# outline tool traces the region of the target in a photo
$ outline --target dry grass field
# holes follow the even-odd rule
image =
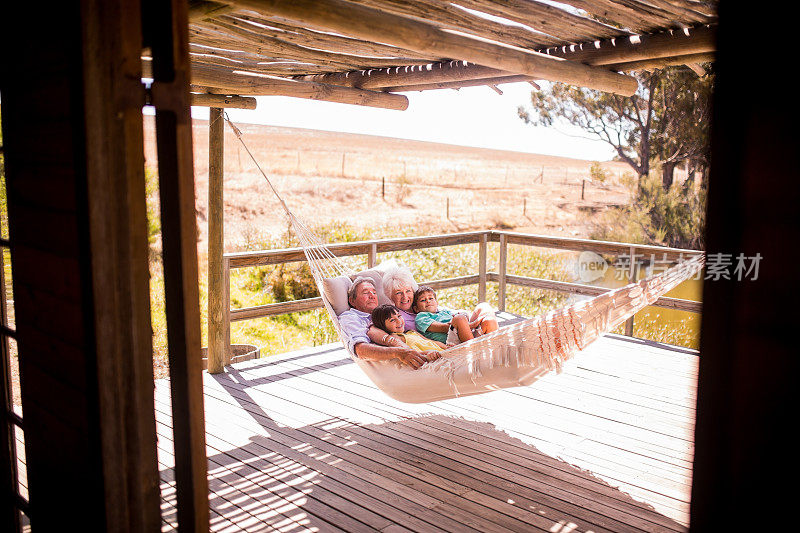
[[[610,162],[601,164],[609,176],[605,183],[592,182],[589,171],[592,161],[371,136],[258,125],[240,124],[247,144],[292,211],[310,226],[338,221],[363,229],[411,225],[426,233],[452,232],[476,229],[501,228],[533,233],[574,237],[588,237],[590,216],[611,206],[628,203],[630,197],[620,178],[631,169],[623,163]],[[285,230],[286,221],[275,198],[229,127],[225,127],[225,229],[226,251],[239,249],[262,236],[276,235]],[[208,180],[208,121],[195,120],[193,126],[198,224],[201,244],[205,240]],[[148,166],[155,168],[153,117],[146,117],[145,144]]]

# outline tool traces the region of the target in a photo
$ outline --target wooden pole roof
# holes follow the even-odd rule
[[[636,92],[636,80],[626,72],[672,64],[692,64],[714,58],[718,0],[561,0],[555,5],[537,0],[226,0],[190,2],[190,46],[193,92],[217,96],[204,100],[210,103],[227,96],[285,95],[404,110],[408,101],[396,92],[538,80],[561,82],[624,95]]]

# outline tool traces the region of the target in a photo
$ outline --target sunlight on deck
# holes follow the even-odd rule
[[[549,374],[530,386],[427,404],[403,404],[390,399],[372,385],[339,345],[328,345],[234,365],[224,374],[204,376],[212,530],[342,531],[683,531],[687,530],[691,476],[697,355],[694,351],[609,334],[578,355],[561,375]],[[165,531],[176,527],[168,381],[159,381],[156,393]]]

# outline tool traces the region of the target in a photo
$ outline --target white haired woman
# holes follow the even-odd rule
[[[416,329],[415,321],[416,315],[412,309],[414,294],[418,287],[409,269],[402,266],[391,269],[384,273],[382,280],[383,289],[385,294],[389,299],[400,311],[405,323],[406,331]]]
[[[418,287],[408,267],[401,266],[388,269],[382,277],[382,284],[384,293],[399,310],[405,325],[405,331],[416,331],[416,315],[412,310],[414,293]],[[387,346],[400,346],[403,342],[371,324],[368,331],[368,337],[375,343]]]

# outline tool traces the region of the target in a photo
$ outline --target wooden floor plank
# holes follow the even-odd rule
[[[313,516],[316,521],[326,524],[324,530],[351,531],[375,531],[390,524],[387,520],[380,522],[376,528],[374,524],[365,524],[338,510],[344,500],[323,490],[318,490],[317,494],[322,493],[323,501],[315,496],[309,497],[304,493],[303,486],[292,486],[284,482],[281,478],[287,475],[307,487],[311,487],[304,478],[310,473],[289,472],[284,469],[277,474],[269,469],[276,464],[244,450],[235,448],[225,451],[226,445],[219,445],[220,440],[214,435],[214,431],[208,431],[207,436],[210,470],[210,482],[231,484],[240,492],[249,498],[248,505],[244,507],[241,502],[236,502],[237,507],[252,515],[258,521],[263,522],[270,521],[272,526],[285,522],[293,522],[292,513],[301,507],[295,502],[299,498],[304,500],[302,507],[303,512]],[[160,412],[160,417],[166,418],[168,413]],[[268,511],[271,509],[282,509],[279,513]],[[231,426],[226,428],[226,434],[231,434]],[[270,506],[263,505],[271,501]],[[265,511],[271,516],[264,516]]]
[[[530,530],[530,521],[526,524],[518,524],[494,513],[498,510],[516,519],[520,517],[519,510],[510,506],[502,499],[488,499],[473,495],[472,499],[463,497],[465,492],[471,492],[471,489],[436,477],[415,465],[413,461],[402,464],[402,461],[393,460],[380,449],[374,450],[361,446],[361,442],[348,439],[348,433],[352,433],[353,425],[343,421],[340,428],[328,423],[325,430],[310,425],[299,429],[316,445],[321,447],[324,451],[335,454],[339,457],[357,464],[360,463],[388,479],[395,480],[422,493],[426,493],[445,502],[461,499],[458,514],[463,517],[467,513],[480,516],[490,514],[490,520],[501,524],[508,530]],[[536,519],[531,513],[523,513],[526,519]],[[549,528],[552,524],[540,524]],[[442,510],[444,505],[436,505]],[[359,447],[347,447],[355,444]],[[451,494],[443,493],[448,490]]]
[[[486,395],[459,399],[446,402],[436,402],[437,406],[447,405],[449,404],[455,407],[454,403],[457,402],[457,411],[462,412],[465,407],[474,406],[479,406],[478,409],[484,411],[487,404],[486,396],[492,396],[496,400],[502,396],[503,400],[494,401],[492,409],[496,412],[496,419],[503,418],[505,409],[502,403],[507,402],[506,395],[506,391],[502,391]],[[545,420],[555,420],[547,427],[554,431],[566,431],[575,434],[585,434],[589,430],[583,429],[576,431],[567,425],[561,416],[554,416],[551,409],[548,407],[543,411],[547,418],[538,418],[537,421],[540,427]],[[647,442],[647,449],[654,452],[663,452],[668,449],[662,438],[662,442]],[[607,426],[600,428],[602,431],[601,435],[613,435],[615,439],[607,439],[608,442],[618,442],[618,438],[626,436],[611,432]],[[678,442],[678,449],[680,453],[677,457],[684,459],[687,449]],[[617,426],[630,435],[636,428],[628,428],[624,423]],[[341,374],[341,369],[335,368],[326,374],[326,377]],[[596,423],[603,423],[601,419],[595,420],[596,414],[593,413],[591,418]],[[387,399],[379,399],[378,402],[384,401],[387,405],[391,405],[391,400]],[[361,386],[374,390],[369,384],[361,382]],[[312,376],[304,375],[303,378],[312,380],[316,379]],[[324,386],[326,384],[317,380],[316,383]],[[538,427],[536,432],[540,434],[542,428]],[[562,409],[560,405],[556,405],[555,409]],[[573,420],[566,420],[570,423],[576,422]],[[523,389],[510,389],[514,391]],[[556,379],[561,376],[557,376],[553,379]],[[537,404],[531,404],[533,407]]]
[[[561,375],[547,375],[531,386],[422,405],[396,403],[374,387],[339,345],[305,349],[233,365],[224,375],[204,375],[213,531],[249,531],[259,528],[288,531],[504,531],[687,531],[698,352],[610,335],[598,341],[572,361]],[[159,440],[159,462],[162,473],[162,529],[168,532],[176,528],[168,382],[159,381],[156,388]]]
[[[658,493],[663,492],[665,490],[669,490],[669,488],[665,488],[667,489],[661,489],[661,491],[660,492],[657,490],[655,494],[660,494]],[[615,479],[618,480],[620,479],[613,477],[615,476],[612,476],[608,479],[615,480]],[[685,512],[682,507],[680,511]],[[622,481],[624,485],[625,480],[623,479]],[[641,483],[638,483],[638,485],[641,485]],[[653,497],[652,494],[651,497]]]
[[[433,524],[440,523],[442,527],[450,527],[458,532],[468,529],[458,522],[447,519],[442,520],[438,514],[429,512],[431,508],[441,506],[441,502],[435,499],[423,499],[414,489],[396,484],[392,487],[394,491],[387,490],[384,486],[388,480],[382,478],[373,471],[364,469],[354,464],[337,465],[334,456],[332,465],[325,461],[332,461],[326,455],[326,450],[314,448],[307,435],[289,428],[269,427],[269,436],[258,436],[259,427],[253,425],[253,419],[258,418],[264,419],[264,425],[272,424],[269,417],[253,412],[250,416],[242,415],[240,408],[238,413],[231,411],[226,415],[225,434],[230,435],[237,425],[250,424],[247,429],[252,440],[266,450],[274,449],[287,456],[292,460],[305,465],[314,464],[320,473],[332,479],[334,478],[348,485],[358,487],[366,494],[374,493],[383,500],[403,510],[398,516],[405,516],[410,511],[414,512],[414,517],[427,517],[432,522],[419,522],[419,531],[429,530]],[[207,397],[207,404],[219,401],[210,393]],[[212,424],[211,431],[216,430],[216,426]]]
[[[308,392],[307,390],[306,392]]]
[[[253,499],[249,493],[253,488],[236,480],[222,479],[217,474],[223,466],[213,461],[209,461],[209,485],[210,523],[213,531],[223,530],[245,532],[268,525],[269,529],[305,529],[303,522],[285,514],[294,506],[284,501],[275,503],[276,498],[264,505],[262,501],[266,499]],[[174,487],[174,480],[171,451],[159,443],[159,455],[165,458],[165,464],[161,469],[162,483],[166,480],[170,481],[170,487]],[[162,485],[162,496],[170,500],[170,490]],[[173,496],[171,503],[174,509],[176,503]],[[231,479],[236,477],[231,473]],[[167,440],[162,434],[162,439]]]
[[[353,460],[353,455],[348,453],[347,449],[330,445],[325,439],[330,436],[326,431],[320,438],[314,435],[313,426],[304,426],[295,431],[283,430],[279,428],[270,428],[269,432],[271,437],[276,437],[279,432],[288,437],[289,432],[297,438],[298,433],[302,433],[301,440],[310,450],[330,454],[338,458],[349,455],[347,464],[351,468],[357,466],[363,468],[359,473],[356,469],[352,472],[379,485],[385,486],[393,483],[406,493],[405,497],[424,502],[420,497],[423,493],[419,492],[419,487],[410,482],[410,476],[401,472],[396,473],[402,475],[399,484],[393,482],[397,476],[387,475],[387,470],[380,468],[374,462]],[[481,513],[467,505],[457,509],[450,509],[455,512],[465,524],[474,525],[478,530],[487,531],[501,531],[510,529],[498,529],[493,519],[485,520],[481,517]],[[435,508],[446,511],[451,505],[447,500],[447,494],[437,491],[424,505],[430,508]],[[256,418],[266,419],[265,425],[271,422],[269,418],[255,413],[249,413]],[[404,506],[404,502],[400,501],[399,505]],[[506,527],[512,524],[506,523]],[[326,426],[331,424],[330,420]]]

